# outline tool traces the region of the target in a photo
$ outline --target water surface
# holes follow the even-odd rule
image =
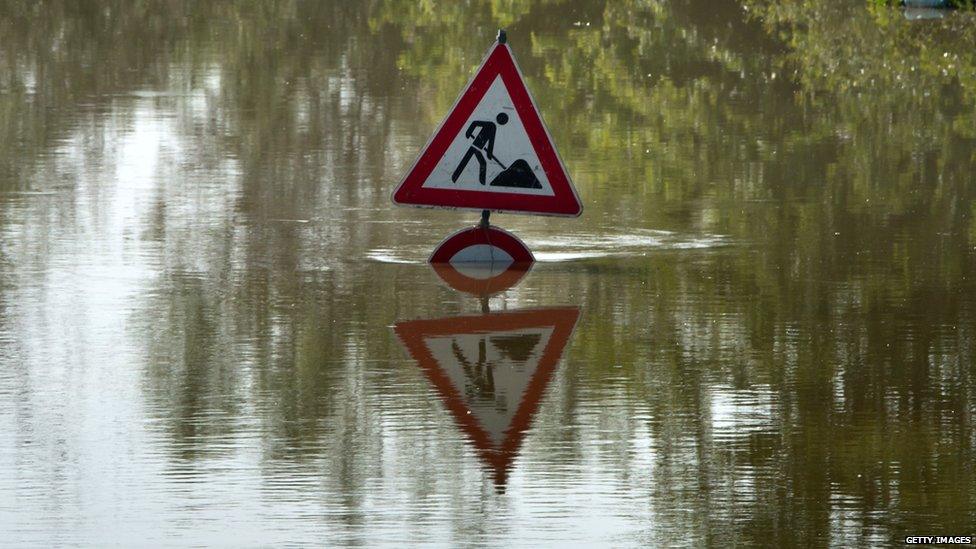
[[[190,3],[0,3],[0,532],[10,545],[371,545],[417,543],[502,546],[900,545],[905,535],[972,535],[976,518],[976,182],[976,19],[962,12],[931,20],[842,0],[784,4],[762,0],[403,3],[379,2]],[[585,204],[584,217],[572,220],[496,214],[492,222],[521,236],[541,260],[515,287],[484,300],[456,292],[423,262],[441,238],[477,220],[477,214],[394,208],[388,197],[481,59],[499,27],[508,28],[509,41]]]

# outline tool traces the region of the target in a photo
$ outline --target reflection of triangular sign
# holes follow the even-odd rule
[[[510,468],[579,315],[578,307],[559,308],[405,322],[396,324],[395,330],[410,354],[418,362],[464,432],[468,435],[481,457],[494,470],[496,483],[503,484]]]
[[[544,345],[538,344],[548,342],[552,334],[552,327],[535,327],[495,332],[488,334],[459,334],[425,337],[423,342],[444,373],[462,396],[467,410],[472,413],[494,448],[501,447],[522,396],[536,371]],[[512,360],[511,354],[501,350],[507,347],[517,349],[524,360]]]
[[[533,350],[538,346],[541,338],[541,334],[527,333],[526,334],[498,335],[491,338],[491,342],[503,357],[516,364],[526,363],[532,355]]]
[[[393,201],[398,204],[420,206],[505,211],[565,216],[579,216],[582,206],[509,48],[506,44],[495,43],[475,75],[393,194]]]

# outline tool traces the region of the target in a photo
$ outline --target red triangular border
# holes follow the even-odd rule
[[[438,208],[484,210],[576,217],[582,213],[582,205],[535,104],[524,83],[524,79],[507,44],[495,42],[473,78],[461,94],[446,118],[435,132],[414,164],[392,194],[392,201],[399,205]],[[498,75],[500,74],[553,191],[553,196],[530,195],[513,193],[423,188],[424,183],[457,135],[463,131],[464,124]]]
[[[477,316],[453,317],[431,320],[419,320],[397,323],[394,330],[409,353],[419,364],[462,430],[466,433],[481,457],[494,472],[496,482],[503,484],[549,383],[578,320],[579,307],[560,307],[548,309],[495,313]],[[424,339],[429,337],[498,332],[552,326],[553,331],[508,428],[502,446],[496,447],[487,433],[467,407],[466,401],[430,351]]]

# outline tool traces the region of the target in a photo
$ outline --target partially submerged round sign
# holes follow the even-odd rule
[[[535,259],[524,243],[512,234],[496,227],[481,225],[462,230],[450,236],[437,247],[429,259],[430,264],[450,264],[457,268],[471,268],[482,269],[484,265],[492,265],[494,269],[502,270],[509,265],[532,263]]]

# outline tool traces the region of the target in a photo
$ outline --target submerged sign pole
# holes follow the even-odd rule
[[[481,211],[481,222],[475,229],[479,238],[472,238],[471,229],[457,233],[442,243],[429,260],[433,263],[490,262],[503,261],[514,262],[534,260],[525,245],[511,234],[491,226],[489,220],[491,211],[553,216],[576,217],[582,213],[582,205],[514,58],[504,30],[499,30],[498,36],[473,77],[391,196],[394,204],[428,208],[465,209]]]

